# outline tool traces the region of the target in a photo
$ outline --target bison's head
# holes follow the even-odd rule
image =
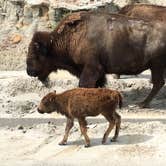
[[[56,97],[56,92],[52,92],[50,93],[45,96],[44,96],[39,105],[37,109],[39,113],[43,114],[44,113],[50,113],[54,112],[57,108]]]
[[[33,36],[33,37],[28,49],[28,53],[26,61],[27,65],[27,71],[28,75],[35,77],[38,77],[40,81],[44,82],[46,81],[49,74],[54,70],[56,70],[55,67],[54,65],[53,67],[53,58],[50,51],[52,46],[50,35],[50,33],[46,32],[36,32]]]

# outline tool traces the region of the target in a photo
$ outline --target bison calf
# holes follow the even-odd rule
[[[74,118],[78,119],[81,131],[84,137],[86,142],[85,147],[89,147],[90,145],[90,140],[87,134],[87,126],[86,128],[87,123],[85,118],[88,116],[96,116],[100,114],[102,114],[109,122],[109,126],[104,135],[102,141],[103,145],[105,143],[110,133],[114,126],[116,126],[115,134],[114,135],[112,139],[112,141],[116,141],[116,140],[118,136],[120,127],[121,119],[120,115],[116,112],[116,108],[118,104],[120,109],[122,105],[122,98],[119,92],[107,89],[84,88],[83,88],[75,88],[77,89],[70,90],[60,94],[56,94],[56,92],[52,92],[46,95],[41,101],[39,106],[38,107],[38,112],[41,113],[51,113],[55,111],[64,115],[67,117],[67,121],[64,138],[63,139],[59,144],[64,146],[67,142],[68,136],[70,130],[73,126],[74,122]]]

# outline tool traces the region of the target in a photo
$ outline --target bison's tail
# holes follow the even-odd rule
[[[123,100],[122,96],[118,91],[118,101],[119,107],[121,110],[123,103],[122,99]]]

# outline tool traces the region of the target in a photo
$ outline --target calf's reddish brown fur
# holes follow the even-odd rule
[[[73,127],[74,123],[74,118],[78,119],[78,120],[80,127],[81,132],[83,135],[85,139],[85,147],[89,147],[90,145],[90,140],[87,134],[87,123],[85,118],[88,116],[96,116],[100,114],[101,114],[108,120],[109,124],[109,126],[104,135],[102,141],[103,145],[105,143],[110,133],[114,126],[116,126],[115,133],[112,139],[111,140],[115,142],[119,134],[119,132],[121,121],[121,116],[116,112],[116,108],[118,104],[121,109],[122,103],[122,97],[118,91],[115,91],[103,88],[104,89],[98,88],[100,89],[94,88],[77,88],[75,89],[66,91],[66,92],[60,94],[56,94],[56,92],[52,92],[43,97],[38,107],[38,112],[41,113],[51,113],[55,111],[64,115],[67,117],[67,121],[66,126],[64,138],[62,140],[59,144],[64,146],[67,142],[69,132],[72,127]]]

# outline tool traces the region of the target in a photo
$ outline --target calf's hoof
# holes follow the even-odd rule
[[[90,144],[85,144],[84,147],[86,148],[90,147]]]
[[[66,145],[68,143],[63,141],[62,141],[58,144],[61,145]]]
[[[106,142],[106,140],[102,140],[102,144],[105,144]]]
[[[118,139],[113,137],[110,141],[112,142],[116,142],[117,140]]]

